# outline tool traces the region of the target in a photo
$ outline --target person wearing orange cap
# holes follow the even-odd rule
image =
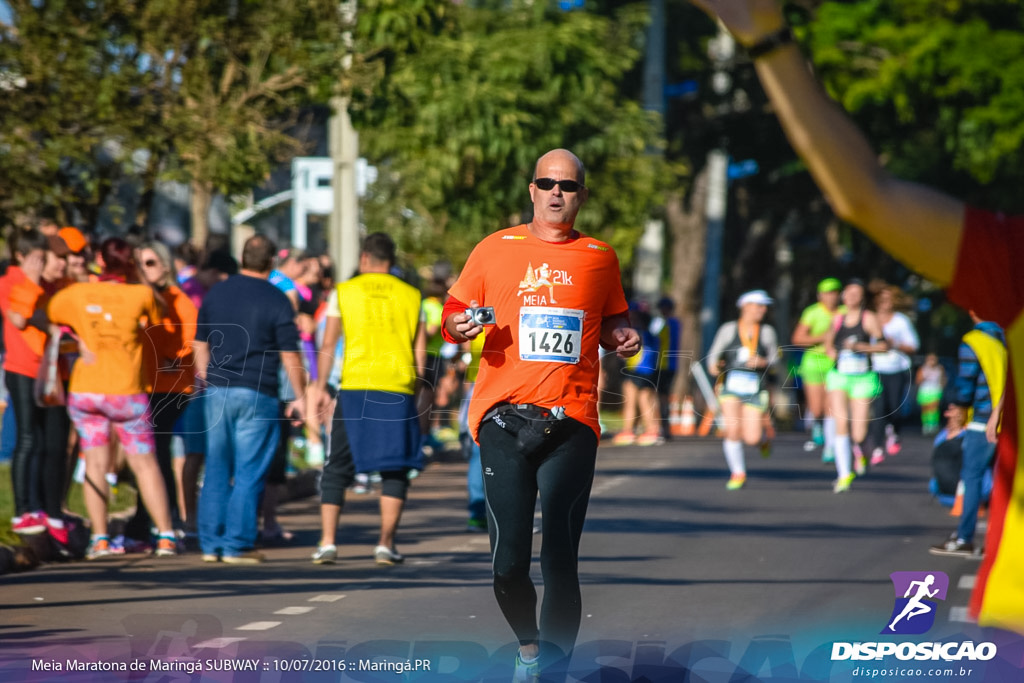
[[[82,253],[89,245],[88,240],[78,228],[71,226],[67,226],[59,229],[58,236],[65,242],[72,253]]]
[[[67,256],[67,277],[77,282],[89,282],[90,276],[87,266],[89,242],[82,232],[75,227],[67,226],[59,230],[58,235],[66,244],[70,252]]]

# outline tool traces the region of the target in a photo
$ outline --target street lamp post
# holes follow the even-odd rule
[[[701,323],[701,345],[702,357],[708,353],[715,333],[719,325],[720,293],[720,282],[728,186],[728,156],[724,142],[710,152],[707,159],[708,189],[705,211],[707,239],[702,308],[700,317]],[[712,77],[712,87],[715,93],[723,98],[732,89],[732,79],[726,68],[735,55],[735,41],[720,22],[718,33],[709,43],[708,52],[714,66]],[[723,108],[728,109],[729,104],[722,104]]]
[[[339,280],[345,280],[358,269],[359,247],[359,211],[356,185],[358,150],[358,135],[352,125],[348,110],[348,97],[334,97],[331,102],[333,112],[329,125],[329,141],[330,155],[334,164],[332,185],[334,194],[334,201],[329,223],[329,242],[330,254],[337,268],[336,272]],[[357,0],[347,0],[339,4],[339,12],[347,26],[354,26],[357,8]],[[351,66],[352,35],[350,30],[344,34],[344,40],[349,51],[341,67],[347,70]]]

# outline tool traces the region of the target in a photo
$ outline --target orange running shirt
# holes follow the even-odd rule
[[[146,285],[134,285],[105,282],[77,283],[57,293],[50,302],[47,312],[52,323],[71,326],[85,345],[96,357],[96,362],[89,364],[80,359],[75,363],[71,376],[69,391],[77,393],[94,393],[112,395],[123,395],[143,393],[146,387],[142,372],[143,360],[143,332],[139,321],[162,319],[152,289]]]
[[[599,436],[597,383],[599,374],[599,343],[603,318],[626,314],[628,308],[620,280],[620,271],[616,254],[606,243],[582,235],[562,243],[547,243],[532,235],[525,224],[490,234],[475,247],[450,294],[467,305],[472,300],[495,309],[496,326],[488,327],[468,419],[474,439],[485,413],[497,403],[533,404],[549,408],[564,406],[567,415],[591,427]]]
[[[5,339],[7,350],[4,365],[6,371],[34,378],[38,373],[48,336],[47,332],[30,325],[26,326],[23,330],[19,330],[10,322],[6,320]],[[37,308],[45,306],[47,298],[44,289],[26,277],[11,287],[8,296],[7,310],[18,314],[27,320],[31,318]]]
[[[11,306],[11,294],[13,289],[28,279],[19,266],[11,265],[3,276],[0,276],[0,313],[3,319],[3,339],[5,344],[4,367],[6,371],[29,376],[35,376],[30,370],[32,366],[38,368],[38,361],[33,366],[31,350],[23,338],[21,332],[10,320],[7,314]]]
[[[198,312],[194,303],[179,287],[172,285],[163,290],[162,294],[166,307],[162,318],[150,322],[144,331],[144,373],[147,383],[147,390],[153,393],[192,393],[195,374],[193,344],[196,335]]]

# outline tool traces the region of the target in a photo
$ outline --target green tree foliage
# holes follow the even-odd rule
[[[143,121],[134,108],[132,97],[145,81],[119,3],[89,3],[72,0],[45,2],[9,0],[15,18],[11,25],[0,24],[0,177],[0,213],[9,217],[30,213],[48,204],[98,208],[117,179],[123,175],[129,154],[117,142],[131,138]]]
[[[215,191],[230,194],[248,189],[268,175],[273,163],[301,149],[297,141],[285,133],[299,106],[311,101],[324,101],[333,86],[346,49],[340,37],[344,28],[335,0],[309,0],[300,4],[278,0],[168,0],[91,2],[87,0],[12,0],[13,25],[0,27],[0,71],[9,81],[7,97],[0,98],[0,143],[4,149],[0,169],[17,181],[0,188],[0,209],[9,213],[34,208],[44,201],[98,208],[115,178],[144,171],[150,184],[159,176],[191,183],[201,201]],[[200,242],[205,225],[205,210],[194,215]],[[130,161],[143,161],[141,169]]]
[[[380,167],[382,178],[364,213],[369,229],[389,228],[403,236],[403,247],[427,259],[445,256],[456,262],[464,261],[471,247],[482,235],[525,218],[529,209],[528,186],[536,159],[548,149],[563,147],[573,150],[587,164],[591,200],[579,216],[578,228],[610,241],[627,261],[646,216],[659,201],[666,179],[659,156],[645,153],[658,147],[658,122],[623,94],[625,80],[641,55],[636,37],[642,33],[644,14],[634,6],[607,17],[585,12],[561,13],[545,2],[478,3],[474,6],[448,5],[443,16],[423,11],[424,1],[398,19],[384,20],[395,13],[394,2],[361,2],[357,53],[377,55],[382,78],[372,91],[356,92],[352,116],[361,133],[362,152]],[[425,23],[427,16],[437,31],[402,43],[402,50],[376,48],[385,26],[403,33],[413,22]]]
[[[1008,210],[1024,210],[1019,189],[1024,182],[1024,160],[1018,151],[1024,146],[1024,34],[1024,5],[1015,0],[869,0],[853,3],[824,3],[806,30],[812,59],[831,93],[859,120],[893,173],[937,185],[965,199]]]
[[[1013,0],[868,0],[848,1],[794,0],[788,6],[799,40],[829,92],[853,117],[878,151],[882,162],[896,175],[934,185],[973,202],[1008,210],[1024,210],[1019,188],[1024,180],[1024,162],[1019,153],[1024,133],[1024,72],[1018,66],[1024,58],[1024,6]],[[701,53],[709,31],[683,2],[669,2],[669,81],[695,78],[700,84],[699,98],[671,102],[665,126],[669,153],[690,161],[697,175],[706,147],[724,141],[733,159],[756,159],[761,169],[757,175],[731,183],[724,258],[722,315],[732,315],[735,293],[754,287],[769,287],[787,296],[789,282],[793,283],[788,321],[781,303],[773,312],[775,324],[791,325],[800,309],[813,301],[814,283],[823,276],[882,278],[905,286],[917,294],[937,300],[939,295],[853,228],[837,222],[784,138],[742,49],[729,67],[734,92],[742,89],[750,106],[745,111],[717,112],[722,98],[713,94],[707,79],[707,62]],[[776,254],[792,254],[792,262],[776,262]],[[923,337],[927,337],[928,321],[921,315]],[[951,326],[939,333],[956,340]]]
[[[821,2],[799,31],[817,72],[827,88],[867,134],[885,166],[897,176],[926,183],[975,204],[1012,212],[1024,212],[1024,200],[1019,190],[1024,181],[1024,160],[1019,151],[1024,143],[1024,17],[1024,6],[1016,0],[864,0],[857,2]],[[836,232],[848,263],[868,276],[878,276],[904,285],[916,295],[931,299],[935,312],[922,314],[917,322],[926,347],[952,354],[959,336],[956,325],[951,324],[958,316],[928,282],[924,284],[856,231],[845,226]],[[960,312],[961,328],[969,324]]]
[[[217,0],[158,0],[148,3],[138,19],[145,57],[152,69],[156,86],[148,99],[155,129],[163,136],[152,145],[172,150],[165,175],[193,185],[193,241],[204,242],[208,201],[214,190],[229,195],[247,190],[267,176],[273,164],[302,151],[301,144],[287,132],[299,107],[312,101],[325,101],[330,93],[332,78],[339,72],[345,50],[341,35],[344,27],[335,0],[309,0],[300,4],[281,0],[237,0],[227,5]]]

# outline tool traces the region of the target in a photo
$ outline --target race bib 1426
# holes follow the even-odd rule
[[[519,332],[520,359],[526,361],[535,361],[569,363],[575,364],[579,362],[581,353],[584,311],[574,309],[543,307],[522,307],[520,311]]]

